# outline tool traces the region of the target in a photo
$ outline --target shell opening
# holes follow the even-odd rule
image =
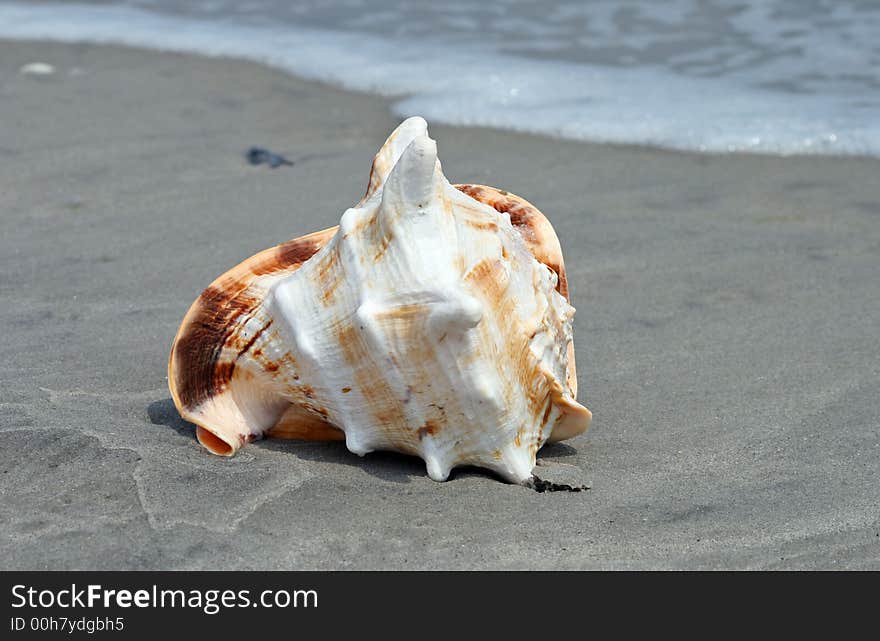
[[[198,425],[197,430],[197,438],[200,443],[213,454],[224,456],[231,456],[235,450],[232,445],[228,443],[212,432]]]

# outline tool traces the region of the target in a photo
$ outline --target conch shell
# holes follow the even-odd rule
[[[231,455],[247,442],[265,436],[327,440],[344,439],[349,450],[360,455],[376,450],[391,450],[423,457],[432,480],[446,481],[451,469],[460,465],[480,466],[516,483],[530,482],[537,451],[545,442],[570,438],[586,430],[592,414],[576,401],[576,378],[568,291],[559,241],[547,219],[530,203],[507,192],[480,185],[452,185],[445,179],[424,119],[411,117],[396,129],[374,159],[367,192],[360,202],[342,215],[340,226],[306,235],[257,254],[216,279],[190,307],[175,338],[169,361],[169,387],[181,416],[197,425],[198,440],[214,454]]]

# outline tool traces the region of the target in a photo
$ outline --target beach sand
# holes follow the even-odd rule
[[[590,483],[589,492],[540,494],[467,468],[441,484],[428,480],[421,460],[393,454],[352,455],[339,443],[257,441],[229,460],[206,454],[175,410],[167,391],[166,364],[171,340],[188,306],[214,277],[260,249],[332,224],[363,194],[372,155],[397,123],[384,100],[312,84],[248,63],[97,46],[2,42],[0,46],[0,404],[0,556],[4,569],[880,568],[880,162],[872,159],[714,156],[586,144],[487,130],[432,126],[446,174],[452,181],[488,183],[523,195],[547,213],[561,238],[573,294],[580,400],[594,411],[589,433],[540,452],[545,469]],[[252,144],[267,147],[295,161],[292,167],[249,166],[242,155]],[[21,74],[20,66],[37,61],[55,65],[53,75]]]

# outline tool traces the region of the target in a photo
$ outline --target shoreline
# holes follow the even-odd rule
[[[729,158],[828,160],[850,160],[876,162],[880,163],[880,156],[860,153],[838,153],[769,152],[741,150],[718,151],[685,149],[645,143],[629,143],[576,139],[547,133],[480,125],[447,124],[442,122],[433,126],[465,131],[488,132],[503,135],[530,137],[545,141],[597,147],[622,152],[653,152],[687,157],[724,159]],[[387,95],[340,86],[331,82],[303,76],[291,70],[262,61],[224,54],[214,55],[198,52],[188,52],[134,45],[94,42],[87,40],[68,42],[57,40],[36,39],[0,36],[0,46],[51,46],[55,45],[74,48],[83,47],[126,50],[142,53],[146,55],[177,56],[184,58],[222,63],[251,65],[272,73],[280,73],[296,82],[323,90],[345,94],[355,97],[381,101],[385,106],[392,121],[400,122],[409,116],[399,116],[393,112],[392,101],[408,98],[408,94],[395,94]]]
[[[75,5],[36,6],[13,2],[0,4],[0,14],[9,23],[0,39],[141,48],[149,51],[250,61],[306,80],[331,81],[334,87],[386,96],[400,119],[417,113],[459,127],[475,121],[492,128],[499,120],[492,88],[487,91],[486,78],[501,82],[495,89],[518,97],[521,84],[540,94],[567,95],[552,108],[544,106],[536,119],[533,104],[518,116],[515,109],[505,130],[596,144],[620,144],[701,153],[738,152],[775,155],[880,157],[871,120],[848,131],[860,112],[850,112],[850,118],[837,117],[833,102],[841,97],[810,91],[781,94],[757,90],[749,83],[667,73],[662,81],[638,70],[574,64],[564,59],[555,60],[552,74],[562,74],[574,82],[547,84],[547,70],[541,57],[510,55],[504,51],[476,46],[459,55],[440,42],[421,42],[419,47],[392,48],[385,39],[370,34],[285,23],[278,28],[265,24],[238,23],[222,19],[201,21],[192,17],[123,6]],[[734,117],[728,108],[729,99],[750,101],[750,116]],[[572,87],[591,87],[575,93],[580,106],[561,115],[557,109],[569,101]],[[445,95],[455,95],[471,106],[463,111],[451,103],[438,108]],[[416,73],[410,65],[390,62],[400,54],[421,60]],[[824,117],[813,115],[800,121],[798,115],[818,109],[832,110]],[[824,96],[826,103],[799,102],[806,95]],[[499,78],[496,70],[516,66],[517,73]],[[700,95],[700,101],[680,101],[681,95]],[[626,129],[615,129],[620,120],[634,124]],[[647,83],[653,90],[646,92],[631,89]],[[842,151],[828,155],[821,150],[833,147]],[[350,74],[351,69],[367,69],[373,72]],[[433,79],[428,85],[422,82],[423,72]],[[687,105],[701,105],[696,111],[687,111]],[[477,64],[484,58],[492,58],[491,64]],[[647,112],[640,107],[648,102],[653,108]],[[461,69],[473,70],[462,78]],[[594,102],[603,107],[591,110]]]
[[[880,317],[880,158],[714,154],[568,141],[501,130],[430,126],[449,180],[489,184],[526,197],[546,214],[560,236],[573,297],[580,400],[595,414],[587,435],[542,449],[539,460],[587,482],[590,492],[536,494],[470,469],[455,470],[447,483],[430,482],[419,459],[381,453],[358,458],[342,445],[269,440],[251,444],[229,460],[206,455],[172,405],[165,377],[170,342],[190,303],[215,276],[261,249],[330,225],[363,194],[372,156],[397,123],[384,98],[336,89],[249,62],[112,46],[0,40],[0,89],[5,125],[0,144],[0,294],[7,303],[0,311],[9,339],[1,348],[0,449],[0,553],[10,569],[831,569],[880,569],[880,502],[874,488],[880,473],[880,433],[873,400],[880,395],[875,319]],[[254,144],[287,156],[293,167],[249,166],[243,155]],[[36,60],[56,66],[52,76],[22,75],[18,68]]]

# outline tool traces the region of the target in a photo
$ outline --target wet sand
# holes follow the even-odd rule
[[[544,467],[591,484],[585,493],[536,493],[466,468],[441,485],[427,479],[422,461],[389,453],[357,458],[338,443],[259,441],[229,460],[206,454],[170,402],[165,375],[169,344],[189,304],[215,276],[262,248],[333,224],[363,193],[372,155],[397,123],[383,100],[308,83],[250,63],[93,46],[1,42],[0,47],[0,367],[0,555],[4,569],[93,569],[880,568],[880,161],[869,159],[709,156],[575,143],[495,131],[431,126],[450,180],[491,184],[527,197],[548,215],[562,240],[574,303],[580,398],[595,414],[590,433],[540,452]],[[247,164],[243,153],[254,144],[283,154],[295,164],[272,169]],[[52,75],[20,74],[21,65],[38,61],[55,65]]]

